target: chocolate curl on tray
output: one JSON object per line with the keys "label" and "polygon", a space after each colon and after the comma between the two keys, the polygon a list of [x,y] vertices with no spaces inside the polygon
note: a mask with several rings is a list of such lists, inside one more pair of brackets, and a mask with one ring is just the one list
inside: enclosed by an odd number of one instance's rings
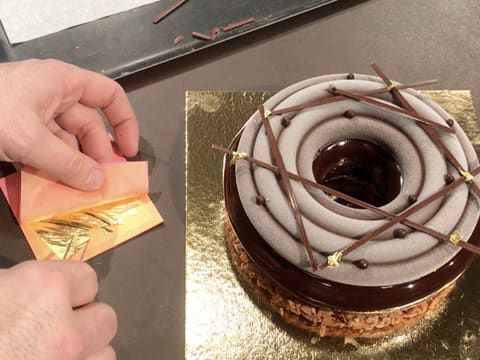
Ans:
{"label": "chocolate curl on tray", "polygon": [[211,36],[209,35],[197,32],[192,32],[192,37],[203,40],[208,41],[212,40]]}
{"label": "chocolate curl on tray", "polygon": [[278,167],[280,175],[280,181],[287,195],[290,206],[294,214],[297,225],[313,271],[317,271],[317,264],[316,264],[304,225],[302,215],[295,197],[282,156],[278,147],[278,144],[275,138],[270,124],[267,118],[269,115],[262,104],[258,108],[258,109],[270,146],[272,155]]}
{"label": "chocolate curl on tray", "polygon": [[255,18],[253,17],[248,17],[250,18],[243,19],[233,23],[223,26],[221,26],[221,28],[223,32],[227,32],[238,28],[252,23],[255,22]]}
{"label": "chocolate curl on tray", "polygon": [[220,28],[217,26],[216,26],[212,27],[212,28],[210,37],[212,41],[216,40],[216,39],[220,32]]}
{"label": "chocolate curl on tray", "polygon": [[173,12],[174,11],[186,2],[188,0],[178,0],[170,5],[169,7],[162,12],[156,17],[155,16],[154,20],[152,21],[154,25],[158,23]]}
{"label": "chocolate curl on tray", "polygon": [[[394,219],[397,215],[389,212],[363,201],[357,199],[351,196],[338,191],[329,187],[305,178],[293,173],[288,172],[289,178],[300,182],[305,185],[321,190],[328,194],[334,195],[338,198],[342,199],[362,208],[369,210],[378,215],[384,216],[390,219]],[[480,255],[480,247],[478,247],[462,240],[454,242],[452,241],[451,234],[447,235],[439,232],[424,225],[416,223],[407,219],[405,219],[400,222],[412,228],[423,232],[445,242],[449,242],[461,247],[475,254]],[[275,166],[248,156],[249,155],[243,155],[242,159],[258,166],[279,174],[279,169]],[[216,145],[211,145],[212,149],[222,152],[231,156],[232,156],[236,153],[229,149]]]}

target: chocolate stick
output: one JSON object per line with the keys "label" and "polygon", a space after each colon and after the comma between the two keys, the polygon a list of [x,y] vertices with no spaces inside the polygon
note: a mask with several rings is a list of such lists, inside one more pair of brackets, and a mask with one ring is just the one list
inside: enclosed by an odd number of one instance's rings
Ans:
{"label": "chocolate stick", "polygon": [[[398,216],[368,203],[362,201],[324,185],[317,183],[293,173],[287,172],[289,178],[296,180],[307,186],[309,186],[323,191],[362,208],[367,209],[378,215],[384,216],[390,219],[396,218],[394,217]],[[450,242],[450,236],[439,232],[424,225],[416,223],[407,219],[401,221],[403,224],[415,229],[423,232],[438,239],[446,242]],[[258,166],[279,174],[278,167],[254,158],[247,156],[242,156],[242,159]],[[461,240],[455,245],[457,245],[475,254],[480,255],[480,247]],[[229,155],[233,155],[233,151],[229,149],[213,144],[211,148]]]}
{"label": "chocolate stick", "polygon": [[[385,231],[389,228],[402,221],[411,215],[432,203],[434,201],[445,195],[456,188],[460,185],[465,183],[465,178],[458,178],[458,179],[442,188],[420,202],[407,209],[378,228],[365,235],[360,239],[358,240],[352,245],[335,253],[341,256],[349,254],[367,242],[371,240]],[[480,167],[476,167],[471,174],[474,176],[480,173]],[[321,270],[325,269],[328,265],[328,263],[324,263],[318,268]]]}
{"label": "chocolate stick", "polygon": [[455,130],[445,125],[441,125],[423,117],[413,114],[401,108],[396,107],[380,101],[374,98],[365,96],[351,92],[335,88],[332,88],[330,91],[335,95],[342,95],[360,102],[375,106],[393,112],[399,113],[420,123],[426,124],[430,126],[454,134]]}
{"label": "chocolate stick", "polygon": [[250,17],[245,19],[226,25],[227,26],[221,26],[221,28],[223,32],[227,32],[248,24],[255,22],[255,18],[254,17]]}
{"label": "chocolate stick", "polygon": [[264,105],[259,105],[258,109],[260,113],[260,115],[270,146],[272,155],[278,167],[280,175],[280,180],[287,195],[291,208],[294,213],[298,228],[308,256],[313,272],[317,270],[317,265],[313,256],[312,250],[305,229],[301,212],[299,208],[289,179],[288,174],[270,124],[266,117]]}
{"label": "chocolate stick", "polygon": [[[272,115],[279,115],[290,112],[295,111],[303,110],[303,109],[316,106],[338,101],[346,100],[348,98],[344,96],[334,96],[332,97],[317,99],[298,105],[286,108],[284,108],[272,111]],[[412,88],[434,84],[438,82],[438,80],[428,80],[407,84],[399,84],[395,86],[399,89]],[[388,92],[390,90],[387,87],[376,90],[372,90],[361,94],[367,96],[372,96],[377,95]]]}
{"label": "chocolate stick", "polygon": [[[387,85],[394,96],[406,110],[412,113],[413,115],[418,116],[418,114],[414,108],[410,104],[396,87],[392,84],[390,80],[380,68],[377,64],[373,63],[371,66],[378,75],[385,83]],[[442,141],[434,131],[428,127],[424,125],[422,125],[423,130],[428,134],[437,147],[439,147],[447,158],[454,166],[463,177],[466,173],[462,166],[459,162]],[[474,182],[470,182],[470,189],[475,192],[476,195],[480,197],[480,189]]]}
{"label": "chocolate stick", "polygon": [[197,32],[196,32],[192,32],[192,37],[197,38],[203,40],[209,41],[211,40],[211,36],[201,33]]}
{"label": "chocolate stick", "polygon": [[156,17],[155,16],[154,20],[152,21],[154,25],[155,24],[159,23],[159,22],[170,14],[186,2],[188,0],[179,0],[177,1],[169,6],[169,7],[162,12]]}

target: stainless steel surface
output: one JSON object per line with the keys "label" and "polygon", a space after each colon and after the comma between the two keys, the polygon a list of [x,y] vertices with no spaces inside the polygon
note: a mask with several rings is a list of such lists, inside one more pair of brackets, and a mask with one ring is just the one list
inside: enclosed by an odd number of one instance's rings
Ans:
{"label": "stainless steel surface", "polygon": [[[326,8],[297,17],[227,43],[140,73],[122,80],[139,118],[142,137],[142,156],[150,161],[151,196],[165,218],[165,224],[90,262],[100,274],[100,299],[111,303],[119,314],[119,331],[114,343],[119,359],[180,359],[184,357],[184,335],[185,181],[184,144],[185,90],[275,90],[302,79],[319,74],[345,72],[370,73],[369,63],[376,61],[393,78],[406,82],[434,78],[440,79],[437,89],[470,89],[477,109],[480,105],[480,72],[477,67],[480,56],[480,9],[478,0],[381,0],[355,1],[343,0]],[[0,230],[1,264],[7,265],[32,257],[5,203],[0,200]],[[467,358],[468,352],[459,352],[458,358]]]}

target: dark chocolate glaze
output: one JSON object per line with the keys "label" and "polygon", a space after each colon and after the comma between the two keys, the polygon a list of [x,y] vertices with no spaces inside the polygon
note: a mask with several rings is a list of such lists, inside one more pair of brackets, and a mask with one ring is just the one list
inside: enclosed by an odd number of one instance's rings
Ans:
{"label": "dark chocolate glaze", "polygon": [[[375,311],[408,305],[424,298],[440,289],[458,278],[474,260],[475,255],[467,250],[462,250],[447,263],[431,274],[413,281],[386,287],[364,287],[343,284],[323,279],[320,272],[318,276],[305,272],[278,255],[261,237],[249,221],[243,209],[238,194],[235,176],[235,166],[229,164],[230,157],[226,155],[224,169],[224,192],[226,209],[230,220],[235,231],[247,253],[254,263],[275,282],[293,296],[305,302],[315,306],[328,306],[345,310],[356,311]],[[480,246],[480,221],[468,242]],[[230,148],[235,151],[238,144],[239,136],[237,136]]]}
{"label": "dark chocolate glaze", "polygon": [[[319,151],[313,161],[312,168],[314,176],[317,182],[375,206],[380,207],[392,201],[400,192],[402,181],[400,168],[392,156],[380,146],[368,141],[357,139],[345,139],[329,145]],[[340,203],[352,207],[358,207],[342,199],[335,199]]]}

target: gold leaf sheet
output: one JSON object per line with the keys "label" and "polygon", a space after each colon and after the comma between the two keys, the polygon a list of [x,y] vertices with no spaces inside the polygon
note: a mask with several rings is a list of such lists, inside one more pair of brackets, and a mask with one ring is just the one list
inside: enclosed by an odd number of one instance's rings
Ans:
{"label": "gold leaf sheet", "polygon": [[43,260],[56,260],[60,259],[77,260],[87,260],[117,246],[164,221],[147,195],[140,195],[129,198],[82,210],[55,216],[39,221],[27,223],[21,223],[20,226],[36,258]]}
{"label": "gold leaf sheet", "polygon": [[[243,290],[231,268],[224,243],[224,210],[222,180],[222,154],[209,149],[212,143],[227,146],[237,132],[256,109],[257,105],[269,98],[273,93],[269,92],[188,92],[186,96],[187,188],[186,249],[186,349],[185,354],[187,359],[415,359],[480,359],[480,283],[477,278],[480,267],[480,263],[477,259],[460,282],[446,307],[435,321],[425,322],[414,330],[386,339],[354,342],[335,339],[319,339],[285,326],[277,316],[264,309]],[[478,153],[480,149],[480,133],[469,91],[422,91],[442,105],[462,126],[471,139]]]}

